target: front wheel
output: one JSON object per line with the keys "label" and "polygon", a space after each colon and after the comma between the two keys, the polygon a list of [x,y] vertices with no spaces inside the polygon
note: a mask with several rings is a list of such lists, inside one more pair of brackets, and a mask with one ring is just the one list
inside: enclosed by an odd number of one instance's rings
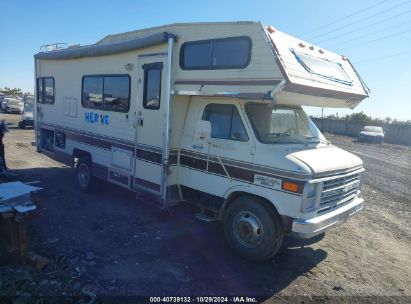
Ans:
{"label": "front wheel", "polygon": [[263,199],[252,196],[241,196],[233,201],[229,206],[224,215],[224,232],[230,247],[240,255],[248,260],[261,261],[268,260],[276,254],[281,247],[283,236],[283,229],[280,218],[277,212],[268,206]]}
{"label": "front wheel", "polygon": [[78,184],[80,188],[83,192],[90,192],[92,188],[93,179],[92,174],[92,169],[91,160],[87,158],[82,158],[78,160],[76,167],[76,175]]}

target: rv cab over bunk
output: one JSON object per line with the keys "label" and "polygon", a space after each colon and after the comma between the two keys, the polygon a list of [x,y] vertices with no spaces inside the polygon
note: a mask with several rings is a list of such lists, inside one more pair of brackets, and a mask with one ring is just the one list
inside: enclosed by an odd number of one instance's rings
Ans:
{"label": "rv cab over bunk", "polygon": [[353,108],[369,95],[368,89],[348,59],[257,22],[174,24],[107,36],[93,45],[47,48],[34,55],[36,92],[35,121],[37,150],[52,158],[76,168],[76,177],[81,191],[91,191],[94,179],[101,179],[157,200],[163,208],[185,200],[199,206],[198,218],[207,221],[220,220],[224,221],[224,232],[231,247],[246,259],[267,260],[277,252],[285,235],[290,234],[306,238],[315,236],[344,222],[363,208],[363,200],[359,197],[363,172],[362,161],[357,157],[330,144],[303,111],[302,106]]}

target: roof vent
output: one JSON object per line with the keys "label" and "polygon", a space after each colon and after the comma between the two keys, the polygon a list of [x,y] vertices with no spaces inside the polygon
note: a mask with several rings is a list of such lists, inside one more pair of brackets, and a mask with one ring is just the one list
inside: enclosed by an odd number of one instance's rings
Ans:
{"label": "roof vent", "polygon": [[301,42],[297,45],[304,48],[305,46],[305,44]]}

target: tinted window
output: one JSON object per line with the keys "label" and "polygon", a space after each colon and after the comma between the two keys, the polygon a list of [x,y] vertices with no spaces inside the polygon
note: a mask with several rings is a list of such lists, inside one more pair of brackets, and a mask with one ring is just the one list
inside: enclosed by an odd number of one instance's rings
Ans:
{"label": "tinted window", "polygon": [[153,63],[151,64],[147,64],[143,65],[144,73],[145,77],[144,78],[144,86],[143,103],[143,107],[147,109],[160,109],[161,87],[161,81],[162,67],[163,67],[162,63]]}
{"label": "tinted window", "polygon": [[82,105],[87,108],[96,108],[101,109],[103,104],[103,77],[97,76],[88,76],[83,78]]}
{"label": "tinted window", "polygon": [[37,81],[37,100],[39,103],[43,103],[43,80],[42,78],[38,78]]}
{"label": "tinted window", "polygon": [[235,37],[231,38],[217,39],[203,41],[187,42],[182,45],[180,52],[180,65],[182,69],[224,69],[245,68],[249,63],[251,56],[251,39],[247,37]]}
{"label": "tinted window", "polygon": [[203,116],[203,120],[210,121],[211,125],[211,137],[214,138],[242,141],[248,141],[248,136],[246,132],[237,108],[233,105],[210,104],[205,107]]}
{"label": "tinted window", "polygon": [[199,43],[186,44],[184,48],[183,66],[189,68],[198,68],[203,67],[207,68],[207,67],[211,66],[211,57],[212,59],[211,50],[211,43],[207,42],[202,42]]}
{"label": "tinted window", "polygon": [[129,105],[129,77],[104,77],[104,109],[110,111],[127,112]]}
{"label": "tinted window", "polygon": [[112,75],[108,76],[83,76],[82,103],[83,107],[108,111],[124,112],[128,112],[130,101],[130,79],[128,75]]}
{"label": "tinted window", "polygon": [[55,99],[54,78],[50,77],[41,77],[37,79],[37,100],[39,103],[52,104],[53,104]]}
{"label": "tinted window", "polygon": [[50,78],[44,78],[44,103],[46,103],[50,104],[54,103],[54,79]]}
{"label": "tinted window", "polygon": [[249,39],[235,39],[231,40],[217,40],[213,43],[212,62],[212,66],[225,66],[229,67],[234,66],[243,66],[247,65],[249,57],[249,53],[250,43]]}

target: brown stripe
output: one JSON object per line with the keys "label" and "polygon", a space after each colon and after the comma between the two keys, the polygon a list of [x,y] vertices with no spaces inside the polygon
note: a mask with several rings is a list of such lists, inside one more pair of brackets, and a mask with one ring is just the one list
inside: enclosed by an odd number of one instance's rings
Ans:
{"label": "brown stripe", "polygon": [[135,183],[139,185],[156,191],[160,191],[160,185],[157,184],[152,182],[137,178],[135,178]]}
{"label": "brown stripe", "polygon": [[88,138],[97,138],[104,141],[108,141],[112,143],[117,143],[117,144],[126,146],[130,147],[134,147],[134,142],[106,136],[96,133],[92,133],[86,132],[79,130],[58,125],[45,123],[41,123],[40,125],[42,128],[45,127],[51,130],[56,129],[61,130],[72,133],[82,135]]}
{"label": "brown stripe", "polygon": [[92,163],[92,170],[93,176],[95,176],[99,178],[107,181],[108,179],[108,167],[101,165],[97,163]]}
{"label": "brown stripe", "polygon": [[181,156],[193,157],[205,160],[207,159],[207,155],[187,150],[181,150]]}
{"label": "brown stripe", "polygon": [[223,85],[244,86],[254,86],[258,85],[265,86],[274,86],[279,84],[281,80],[272,79],[268,79],[266,80],[235,80],[231,81],[223,80],[179,80],[175,81],[175,84],[194,85]]}
{"label": "brown stripe", "polygon": [[162,162],[162,156],[161,154],[145,150],[139,149],[137,149],[137,158],[152,162],[159,164],[163,163]]}
{"label": "brown stripe", "polygon": [[178,162],[178,155],[176,154],[170,154],[169,159],[169,164],[172,165],[176,165]]}
{"label": "brown stripe", "polygon": [[206,169],[207,163],[206,161],[182,155],[181,157],[180,155],[180,164],[184,166],[190,167],[195,169],[205,171]]}

